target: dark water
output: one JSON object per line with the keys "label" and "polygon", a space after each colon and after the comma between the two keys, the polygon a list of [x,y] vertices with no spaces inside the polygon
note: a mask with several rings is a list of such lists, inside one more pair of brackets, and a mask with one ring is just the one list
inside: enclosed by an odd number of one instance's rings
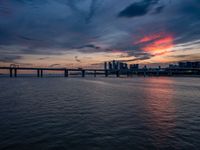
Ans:
{"label": "dark water", "polygon": [[0,78],[0,149],[4,149],[13,150],[17,149],[22,150],[44,150],[53,149],[57,150],[62,149],[77,150],[122,150],[145,149],[185,149],[187,150],[200,148],[200,78],[137,78],[129,79],[123,78],[119,79],[113,78],[93,78],[89,79],[75,78],[45,78],[41,79],[35,78],[20,78],[14,79],[4,78]]}

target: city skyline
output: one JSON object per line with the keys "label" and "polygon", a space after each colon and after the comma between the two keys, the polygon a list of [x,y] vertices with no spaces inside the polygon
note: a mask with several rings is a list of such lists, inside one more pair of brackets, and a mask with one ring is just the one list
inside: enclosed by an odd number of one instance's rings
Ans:
{"label": "city skyline", "polygon": [[114,60],[122,61],[129,64],[143,64],[161,66],[171,63],[176,63],[182,61],[200,61],[200,28],[200,3],[196,0],[191,1],[183,0],[171,1],[173,0],[126,0],[128,1],[112,0],[107,1],[103,0],[57,0],[53,1],[47,0],[39,1],[41,0],[2,0],[0,3],[0,65],[7,65],[14,63],[26,66],[33,66],[35,65],[53,67],[70,67],[97,68],[102,67],[104,62]]}

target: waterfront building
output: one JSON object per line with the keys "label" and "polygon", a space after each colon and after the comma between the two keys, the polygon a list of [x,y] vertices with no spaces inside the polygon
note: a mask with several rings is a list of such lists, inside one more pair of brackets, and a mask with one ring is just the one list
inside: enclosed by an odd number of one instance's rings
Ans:
{"label": "waterfront building", "polygon": [[106,62],[104,64],[104,69],[108,69],[107,68],[110,70],[127,70],[128,68],[128,64],[126,63],[124,63],[120,61],[112,60],[114,61]]}
{"label": "waterfront building", "polygon": [[139,64],[131,64],[130,66],[130,70],[133,71],[134,70],[138,70],[139,68]]}
{"label": "waterfront building", "polygon": [[178,65],[179,68],[200,68],[200,62],[196,61],[197,62],[179,62]]}

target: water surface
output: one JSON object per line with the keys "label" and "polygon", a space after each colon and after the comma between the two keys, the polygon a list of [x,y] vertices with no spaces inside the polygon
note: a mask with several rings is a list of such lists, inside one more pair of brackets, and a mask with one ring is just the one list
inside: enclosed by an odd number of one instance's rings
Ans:
{"label": "water surface", "polygon": [[14,79],[6,78],[0,78],[0,149],[15,150],[36,150],[40,149],[45,150],[51,149],[100,150],[111,150],[154,149],[199,149],[200,133],[200,78],[174,78],[162,77],[160,78],[41,78],[18,78]]}

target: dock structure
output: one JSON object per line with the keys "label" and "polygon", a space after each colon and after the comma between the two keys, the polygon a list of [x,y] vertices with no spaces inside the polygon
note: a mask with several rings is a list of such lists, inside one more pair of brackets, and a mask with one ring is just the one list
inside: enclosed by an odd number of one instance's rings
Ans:
{"label": "dock structure", "polygon": [[78,69],[60,68],[46,68],[28,67],[22,67],[16,66],[18,67],[12,66],[8,67],[0,67],[0,70],[8,70],[9,72],[9,76],[12,77],[18,77],[19,73],[20,70],[33,71],[35,71],[37,77],[44,77],[45,73],[45,71],[59,71],[63,72],[63,76],[65,77],[69,77],[70,73],[68,72],[72,72],[77,74],[84,78],[87,75],[92,75],[95,77],[100,74],[106,76],[104,77],[108,77],[110,75],[116,75],[117,79],[118,78],[122,75],[127,75],[125,76],[130,77],[133,75],[142,76],[146,77],[147,76],[167,76],[186,75],[200,75],[200,69],[198,68],[194,69],[196,68],[190,69],[192,68],[174,68],[176,69],[167,68],[163,70],[159,70],[153,69],[155,70],[147,69],[138,69],[134,71],[128,70],[117,70],[101,69],[84,69],[80,68]]}

